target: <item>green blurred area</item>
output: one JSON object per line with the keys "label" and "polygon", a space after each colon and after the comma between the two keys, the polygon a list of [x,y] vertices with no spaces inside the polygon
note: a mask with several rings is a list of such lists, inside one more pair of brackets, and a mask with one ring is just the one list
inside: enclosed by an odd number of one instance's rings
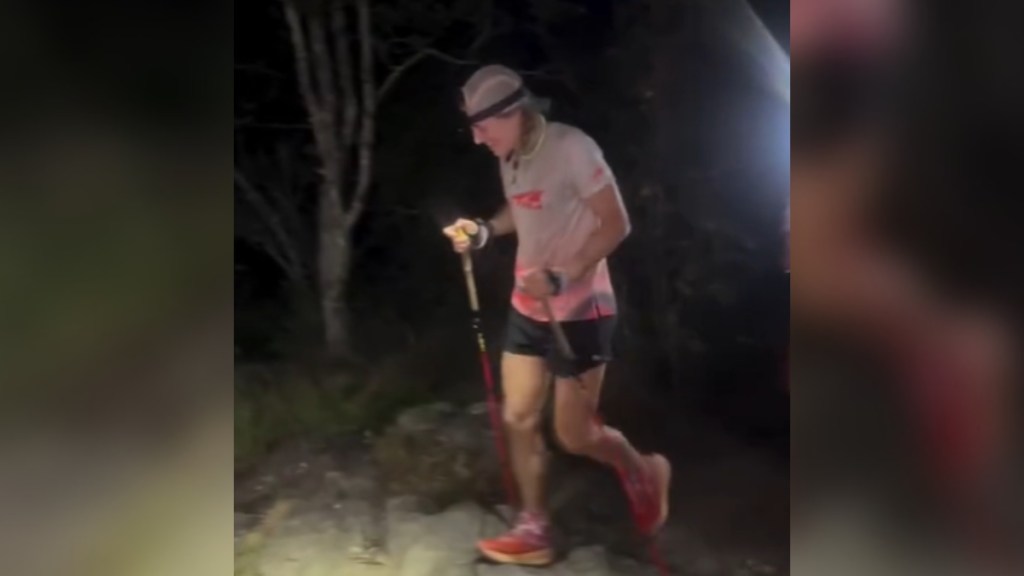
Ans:
{"label": "green blurred area", "polygon": [[176,327],[201,307],[214,302],[225,303],[230,293],[231,248],[227,240],[231,219],[230,204],[213,192],[215,183],[181,177],[181,182],[157,181],[159,187],[185,186],[202,192],[175,196],[172,190],[154,191],[152,179],[115,166],[94,169],[91,180],[77,180],[78,195],[42,194],[0,204],[0,263],[5,277],[0,286],[0,364],[4,383],[17,391],[70,383],[132,359],[121,354]]}
{"label": "green blurred area", "polygon": [[[215,365],[230,352],[230,329],[208,334],[210,319],[222,319],[231,302],[233,212],[230,190],[230,144],[226,128],[231,87],[228,83],[231,25],[214,4],[201,11],[179,6],[70,4],[55,12],[40,4],[6,3],[0,13],[0,66],[8,64],[0,110],[0,308],[0,416],[5,462],[13,453],[47,463],[26,494],[2,480],[36,472],[0,467],[0,502],[30,502],[31,517],[17,519],[15,558],[5,558],[5,567],[49,563],[59,574],[224,574],[233,555],[228,526],[231,508],[230,413],[215,393],[230,390],[230,372]],[[38,503],[76,499],[58,510]],[[97,491],[75,490],[96,477]]]}

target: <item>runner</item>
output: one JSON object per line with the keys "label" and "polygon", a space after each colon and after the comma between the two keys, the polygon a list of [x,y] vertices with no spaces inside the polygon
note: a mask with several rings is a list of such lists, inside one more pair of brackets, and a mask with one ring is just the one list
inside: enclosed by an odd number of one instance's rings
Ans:
{"label": "runner", "polygon": [[[651,535],[663,524],[668,512],[669,463],[661,454],[640,455],[620,432],[599,423],[596,412],[606,365],[611,358],[611,341],[616,322],[617,306],[606,259],[629,233],[629,221],[615,179],[595,141],[577,128],[547,120],[517,74],[504,66],[491,65],[478,70],[462,88],[463,109],[472,128],[474,143],[484,145],[498,158],[507,204],[491,219],[460,219],[444,229],[457,252],[485,248],[494,237],[515,233],[518,238],[515,279],[501,365],[505,422],[509,436],[515,476],[523,508],[509,533],[477,543],[482,554],[495,562],[541,566],[554,560],[543,496],[547,452],[539,429],[550,373],[555,379],[554,429],[564,449],[616,468],[621,478],[633,478],[626,485],[627,495],[643,520],[640,530]],[[561,322],[577,360],[567,360],[555,349],[549,321]],[[555,319],[547,318],[543,300],[549,300]]]}

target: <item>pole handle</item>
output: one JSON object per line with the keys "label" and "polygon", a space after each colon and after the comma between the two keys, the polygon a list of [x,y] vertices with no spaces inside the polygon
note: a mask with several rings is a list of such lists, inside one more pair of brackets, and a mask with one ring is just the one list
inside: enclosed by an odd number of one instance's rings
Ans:
{"label": "pole handle", "polygon": [[[480,309],[477,289],[474,276],[472,256],[469,250],[461,254],[462,265],[472,312],[478,313]],[[456,232],[459,240],[468,240],[468,236],[465,231],[460,228]]]}

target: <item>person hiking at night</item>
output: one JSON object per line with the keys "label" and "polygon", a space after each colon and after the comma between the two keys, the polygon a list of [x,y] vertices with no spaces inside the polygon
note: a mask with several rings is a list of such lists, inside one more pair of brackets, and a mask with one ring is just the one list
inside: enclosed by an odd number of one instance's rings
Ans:
{"label": "person hiking at night", "polygon": [[[509,438],[512,465],[523,506],[510,532],[478,543],[482,555],[501,564],[545,565],[554,559],[543,495],[547,457],[540,427],[550,373],[554,378],[554,427],[559,444],[570,453],[586,456],[617,469],[644,534],[654,534],[668,515],[669,461],[659,454],[641,455],[620,432],[599,423],[597,409],[605,368],[610,359],[617,307],[606,259],[629,234],[630,224],[613,174],[596,142],[579,129],[547,120],[515,71],[493,64],[476,71],[462,88],[463,110],[471,126],[475,144],[484,145],[498,158],[506,203],[492,219],[460,219],[443,229],[458,253],[485,248],[495,237],[516,233],[518,240],[515,279],[501,365],[504,400],[503,415]],[[572,360],[559,353],[551,329],[551,321],[561,323],[575,356]]]}

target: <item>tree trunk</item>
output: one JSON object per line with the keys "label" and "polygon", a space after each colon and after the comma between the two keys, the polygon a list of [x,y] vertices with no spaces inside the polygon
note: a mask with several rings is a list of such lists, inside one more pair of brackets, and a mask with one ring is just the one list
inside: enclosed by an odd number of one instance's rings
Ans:
{"label": "tree trunk", "polygon": [[[322,169],[323,184],[320,189],[318,224],[318,278],[320,313],[325,346],[325,360],[330,363],[352,360],[348,307],[345,298],[353,257],[352,241],[353,231],[362,216],[372,183],[377,107],[380,100],[410,65],[429,56],[458,61],[431,47],[423,48],[392,69],[379,88],[375,74],[373,12],[370,0],[355,0],[356,20],[353,32],[346,9],[354,4],[339,2],[303,4],[304,11],[299,9],[297,0],[281,0],[292,41],[298,85],[307,111]],[[487,2],[483,11],[485,22],[482,32],[470,49],[477,50],[491,33],[491,3]],[[358,40],[358,49],[353,51],[350,40]]]}
{"label": "tree trunk", "polygon": [[320,228],[319,273],[321,316],[324,333],[325,351],[328,361],[338,361],[348,356],[349,344],[347,317],[343,298],[350,265],[351,252],[345,228],[345,215],[337,195],[324,191],[320,198],[319,223]]}

